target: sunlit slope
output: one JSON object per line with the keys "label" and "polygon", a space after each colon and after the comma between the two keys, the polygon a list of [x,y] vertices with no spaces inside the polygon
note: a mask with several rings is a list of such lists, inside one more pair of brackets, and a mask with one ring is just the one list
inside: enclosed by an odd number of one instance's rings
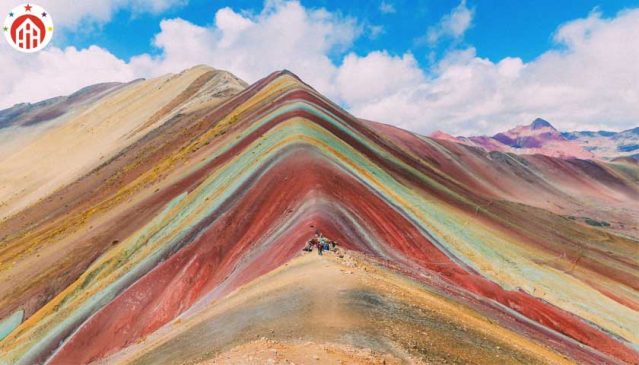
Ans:
{"label": "sunlit slope", "polygon": [[[59,362],[74,358],[90,361],[113,355],[155,333],[169,333],[177,316],[203,312],[239,287],[285,264],[296,255],[316,227],[346,247],[393,263],[395,270],[480,313],[501,330],[515,332],[527,339],[527,347],[543,346],[582,363],[634,362],[637,356],[639,318],[637,241],[632,229],[618,235],[615,230],[594,227],[556,214],[588,210],[605,216],[605,205],[628,212],[622,224],[636,224],[638,195],[636,167],[586,162],[566,163],[547,158],[486,154],[465,146],[435,141],[389,127],[356,120],[286,71],[269,76],[220,105],[186,111],[146,135],[103,166],[3,224],[0,316],[23,312],[25,319],[0,342],[1,358],[10,363]],[[562,204],[562,211],[534,201],[531,194]]]}
{"label": "sunlit slope", "polygon": [[[13,129],[10,137],[20,139],[20,144],[14,144],[11,150],[2,150],[0,157],[0,218],[4,218],[47,196],[57,189],[76,180],[99,165],[110,160],[114,155],[177,114],[203,103],[197,98],[204,98],[208,106],[240,91],[243,87],[242,82],[221,71],[216,71],[207,67],[197,67],[176,75],[170,75],[145,81],[141,80],[125,85],[109,85],[108,92],[103,92],[83,103],[71,103],[66,107],[58,106],[57,110],[30,116],[33,112],[25,111],[13,117],[16,123],[30,125],[40,123],[39,127]],[[45,129],[31,138],[22,138],[22,135],[34,134],[33,129]],[[47,114],[55,118],[44,125],[40,119],[46,118]],[[216,91],[222,93],[218,96],[214,95]]]}
{"label": "sunlit slope", "polygon": [[[496,359],[512,364],[564,364],[572,362],[516,332],[501,327],[460,302],[449,300],[377,263],[349,254],[342,258],[329,252],[321,257],[313,252],[297,258],[240,288],[226,297],[202,308],[194,308],[144,340],[102,361],[111,364],[139,363],[144,364],[165,364],[211,360],[216,352],[218,362],[234,363],[225,357],[233,346],[244,345],[240,350],[243,356],[232,359],[240,362],[253,354],[256,339],[266,338],[284,345],[277,350],[288,357],[294,356],[296,363],[311,363],[319,360],[323,363],[355,363],[368,364],[385,360],[387,364],[436,362],[494,364]],[[364,351],[334,351],[345,347],[370,349],[377,353],[367,359]],[[266,363],[277,356],[270,350],[267,357],[254,359],[253,363]],[[60,362],[70,361],[72,357],[63,358],[60,353]]]}

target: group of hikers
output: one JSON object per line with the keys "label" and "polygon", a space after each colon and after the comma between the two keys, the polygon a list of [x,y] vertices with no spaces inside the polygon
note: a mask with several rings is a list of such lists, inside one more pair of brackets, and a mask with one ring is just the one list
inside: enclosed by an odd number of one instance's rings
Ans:
{"label": "group of hikers", "polygon": [[323,255],[323,251],[336,250],[337,242],[333,240],[330,240],[326,237],[317,229],[313,238],[306,242],[306,244],[302,251],[312,252],[313,248],[317,248],[318,255]]}

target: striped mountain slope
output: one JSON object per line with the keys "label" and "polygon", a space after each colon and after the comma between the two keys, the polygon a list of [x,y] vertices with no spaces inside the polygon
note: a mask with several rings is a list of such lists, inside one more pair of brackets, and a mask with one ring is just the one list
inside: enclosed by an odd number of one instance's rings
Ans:
{"label": "striped mountain slope", "polygon": [[[175,76],[133,83],[98,100],[74,119],[59,122],[68,137],[86,142],[54,157],[84,156],[51,185],[27,191],[9,203],[0,232],[0,364],[66,364],[99,361],[129,363],[169,363],[212,360],[217,353],[254,340],[261,330],[277,328],[278,339],[302,338],[316,343],[341,341],[357,347],[366,346],[406,362],[436,361],[491,363],[490,353],[521,363],[637,363],[639,356],[639,233],[639,168],[632,164],[491,153],[449,141],[431,139],[379,123],[356,119],[289,72],[277,72],[246,88],[238,81],[218,92],[220,82],[227,86],[232,77],[199,67]],[[296,257],[316,228],[335,240],[358,261],[352,281],[342,281],[336,276],[345,263],[326,257],[326,269],[319,266],[317,256]],[[80,120],[92,121],[93,129],[132,113],[136,115],[115,132],[91,147],[91,132]],[[327,307],[332,314],[306,326],[295,325]],[[23,164],[39,150],[31,147],[10,161]],[[388,328],[403,328],[403,334],[380,330],[383,318]],[[36,167],[56,176],[61,167]],[[46,146],[54,140],[40,139],[28,146]],[[426,341],[439,333],[450,341]],[[324,291],[336,299],[329,301],[317,294]],[[16,170],[0,169],[2,179]],[[344,320],[333,325],[325,324],[338,317]],[[251,320],[252,328],[237,325]],[[307,275],[314,285],[303,285]]]}

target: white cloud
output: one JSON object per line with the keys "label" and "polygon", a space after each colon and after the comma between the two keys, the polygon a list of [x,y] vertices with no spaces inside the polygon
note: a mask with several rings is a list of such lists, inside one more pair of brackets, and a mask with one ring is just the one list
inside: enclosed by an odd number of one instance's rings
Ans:
{"label": "white cloud", "polygon": [[381,35],[385,33],[385,30],[383,26],[377,25],[371,25],[367,26],[368,35],[369,39],[373,39],[373,40],[377,38]]}
{"label": "white cloud", "polygon": [[[362,55],[347,52],[356,38],[362,34],[362,27],[353,19],[321,9],[305,9],[299,2],[268,1],[260,13],[248,13],[226,8],[217,11],[212,26],[202,27],[181,19],[164,20],[154,42],[160,51],[158,56],[143,54],[126,63],[97,46],[84,50],[50,48],[34,56],[22,55],[4,48],[6,44],[0,44],[0,82],[0,108],[17,102],[67,94],[89,84],[106,81],[122,81],[179,71],[201,63],[228,70],[251,83],[278,69],[289,69],[327,96],[343,104],[357,116],[389,123],[422,133],[428,133],[438,129],[460,134],[490,133],[529,121],[538,116],[548,119],[561,129],[623,129],[637,126],[639,119],[639,39],[639,9],[622,12],[610,19],[594,12],[587,17],[563,24],[554,35],[555,47],[528,63],[514,56],[495,61],[478,57],[473,47],[450,51],[427,71],[421,68],[414,54],[392,55],[385,51],[375,51]],[[459,21],[460,26],[450,26],[450,36],[461,35],[471,21]],[[450,19],[466,5],[463,1],[442,24],[455,23]]]}
{"label": "white cloud", "polygon": [[[80,32],[109,22],[117,11],[127,9],[134,14],[148,13],[159,14],[171,8],[186,5],[189,0],[40,0],[36,2],[45,8],[53,20],[56,31],[53,44],[37,54],[25,55],[10,49],[4,40],[0,40],[0,105],[0,109],[8,107],[20,102],[33,102],[56,96],[69,94],[87,85],[103,82],[117,81],[124,82],[135,78],[148,76],[113,55],[107,50],[94,46],[81,50],[74,47],[60,48],[55,46],[56,40],[64,39],[69,32]],[[6,13],[20,3],[7,1],[0,1],[0,13],[3,20]]]}
{"label": "white cloud", "polygon": [[394,5],[392,3],[384,1],[383,0],[380,4],[379,9],[382,14],[391,14],[396,13],[396,9]]}
{"label": "white cloud", "polygon": [[466,0],[461,0],[460,4],[456,7],[448,14],[443,17],[438,24],[430,27],[428,29],[426,37],[427,41],[432,44],[437,43],[441,38],[448,37],[454,39],[458,39],[462,37],[466,31],[471,27],[474,11],[466,6]]}
{"label": "white cloud", "polygon": [[[117,11],[124,9],[128,9],[135,13],[160,13],[173,7],[182,6],[188,3],[188,0],[79,0],[40,0],[36,2],[49,12],[53,19],[57,28],[63,28],[72,29],[83,23],[97,23],[99,24],[108,22]],[[19,2],[3,1],[0,4],[0,14],[6,14],[11,9],[20,3]]]}
{"label": "white cloud", "polygon": [[[436,64],[424,81],[411,85],[400,84],[387,88],[387,93],[382,97],[375,91],[368,95],[359,94],[355,97],[343,94],[345,101],[356,115],[391,123],[425,134],[440,129],[460,134],[479,133],[492,133],[514,125],[528,122],[538,115],[547,118],[562,130],[602,129],[623,129],[637,126],[639,119],[639,39],[639,9],[622,12],[612,19],[604,19],[600,13],[594,12],[587,17],[564,24],[557,31],[554,37],[558,50],[549,50],[528,64],[517,58],[509,57],[496,62],[477,57],[474,48],[451,52]],[[404,69],[391,67],[379,82],[388,82],[407,73]],[[411,71],[420,72],[415,64]]]}
{"label": "white cloud", "polygon": [[227,69],[248,82],[253,82],[276,70],[288,69],[297,74],[319,90],[331,96],[335,95],[333,80],[338,69],[331,59],[331,54],[339,54],[350,47],[353,41],[362,31],[353,19],[333,14],[323,9],[306,9],[299,2],[269,1],[259,14],[238,13],[228,7],[216,11],[214,25],[210,27],[200,27],[180,19],[164,20],[161,24],[161,31],[155,38],[155,45],[162,50],[161,56],[153,58],[146,55],[132,59],[132,65],[148,68],[146,73],[158,74],[179,71],[197,63],[206,63],[222,69]]}
{"label": "white cloud", "polygon": [[155,13],[155,14],[163,12],[172,8],[184,6],[184,5],[188,4],[189,0],[121,0],[126,4],[127,2],[130,3],[134,11],[140,13]]}
{"label": "white cloud", "polygon": [[0,90],[0,109],[11,106],[17,103],[28,101],[33,102],[60,95],[68,95],[87,85],[103,82],[120,81],[129,81],[137,77],[130,66],[104,49],[94,46],[81,50],[71,47],[64,49],[50,47],[36,54],[23,54],[16,52],[5,43],[0,43],[0,82],[3,86]]}
{"label": "white cloud", "polygon": [[[37,54],[23,54],[12,50],[2,38],[0,45],[0,108],[9,107],[16,103],[29,101],[33,102],[60,95],[68,95],[87,85],[103,82],[119,81],[123,82],[147,75],[116,57],[107,50],[94,46],[81,50],[71,47],[62,49],[52,45]],[[187,0],[41,0],[37,3],[43,6],[53,19],[58,32],[55,37],[65,36],[58,31],[69,32],[76,31],[82,26],[107,23],[118,10],[127,9],[134,13],[160,13],[173,7],[186,4]],[[3,0],[0,4],[0,14],[6,14],[18,4]]]}
{"label": "white cloud", "polygon": [[418,67],[415,58],[409,52],[401,57],[390,55],[386,52],[375,51],[370,53],[364,57],[359,57],[352,53],[346,56],[338,72],[335,82],[340,98],[354,105],[362,103],[375,103],[394,91],[418,85],[424,81],[424,75]]}
{"label": "white cloud", "polygon": [[17,102],[30,101],[71,93],[88,84],[106,81],[125,81],[139,77],[150,77],[183,70],[201,63],[228,70],[249,82],[253,82],[276,70],[288,69],[294,72],[322,92],[335,97],[334,79],[338,68],[331,60],[331,55],[343,53],[362,31],[354,19],[340,16],[321,9],[306,9],[299,2],[267,1],[259,14],[239,13],[229,8],[223,8],[216,12],[213,26],[202,27],[181,19],[163,20],[160,25],[161,31],[154,37],[154,43],[161,51],[160,57],[144,54],[134,57],[127,63],[118,59],[107,51],[96,47],[81,51],[71,47],[63,51],[53,46],[33,57],[9,50],[5,52],[9,57],[0,58],[0,78],[3,82],[3,88],[0,92],[0,108],[10,106]]}

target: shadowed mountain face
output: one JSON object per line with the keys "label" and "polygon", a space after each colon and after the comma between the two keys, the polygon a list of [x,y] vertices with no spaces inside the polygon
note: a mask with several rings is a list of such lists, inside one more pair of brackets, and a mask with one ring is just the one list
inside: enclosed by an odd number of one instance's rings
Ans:
{"label": "shadowed mountain face", "polygon": [[605,131],[591,132],[575,132],[561,133],[564,137],[581,145],[587,150],[604,159],[625,158],[633,159],[639,161],[639,127],[620,132],[609,132]]}
{"label": "shadowed mountain face", "polygon": [[[74,121],[59,123],[66,133],[80,140],[96,134],[112,138],[97,156],[93,148],[84,147],[83,169],[73,169],[52,188],[36,189],[38,198],[21,205],[13,202],[0,226],[0,363],[22,364],[214,362],[243,352],[260,351],[273,340],[285,355],[308,363],[299,347],[325,347],[321,356],[338,356],[341,361],[367,363],[366,350],[384,357],[390,362],[517,363],[635,363],[637,359],[639,316],[637,244],[639,215],[639,166],[625,160],[613,163],[489,152],[455,142],[422,137],[387,125],[354,118],[288,72],[277,72],[248,87],[227,73],[199,67],[176,75],[129,85],[99,99],[81,115],[96,129],[69,127]],[[344,257],[311,254],[297,257],[316,228],[339,243]],[[536,138],[554,138],[559,133],[542,121],[533,123]],[[116,136],[98,128],[106,121],[118,121],[129,118]],[[29,139],[26,147],[38,152],[58,139]],[[504,135],[515,140],[531,137],[522,130]],[[14,184],[7,189],[12,194],[25,194]],[[56,162],[67,157],[63,154],[52,157]]]}
{"label": "shadowed mountain face", "polygon": [[586,131],[580,132],[559,132],[547,121],[537,117],[530,125],[516,127],[506,132],[498,133],[491,137],[486,136],[464,137],[455,137],[440,131],[433,133],[430,137],[457,142],[491,151],[509,152],[519,154],[539,154],[566,159],[578,158],[583,159],[591,159],[612,160],[626,157],[637,160],[639,156],[639,127],[621,132],[609,132],[605,131],[591,132]]}

